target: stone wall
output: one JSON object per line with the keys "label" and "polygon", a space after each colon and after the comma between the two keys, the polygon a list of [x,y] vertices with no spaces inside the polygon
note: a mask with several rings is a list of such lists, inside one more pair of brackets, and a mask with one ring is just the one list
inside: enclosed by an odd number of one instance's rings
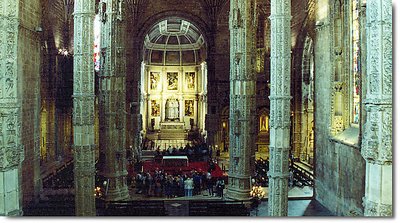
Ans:
{"label": "stone wall", "polygon": [[24,160],[22,164],[22,177],[21,186],[23,194],[23,203],[25,204],[38,195],[38,190],[40,187],[39,150],[39,141],[40,131],[39,127],[40,113],[40,49],[40,33],[36,31],[36,27],[40,26],[41,9],[39,0],[20,0],[20,25],[18,39],[18,70],[20,89],[20,97],[22,100],[21,142],[24,147]]}
{"label": "stone wall", "polygon": [[[315,51],[315,125],[315,196],[318,201],[336,215],[363,215],[362,198],[364,196],[365,162],[361,155],[358,146],[358,133],[359,129],[346,126],[346,130],[340,134],[333,136],[331,133],[332,128],[331,123],[331,110],[333,93],[333,54],[332,42],[333,40],[333,29],[329,16],[333,7],[328,6],[333,2],[328,0],[318,0],[316,10],[316,28]],[[351,139],[351,143],[345,142],[345,138]],[[348,116],[351,114],[344,114]]]}
{"label": "stone wall", "polygon": [[362,157],[359,149],[348,146],[338,142],[328,142],[328,146],[322,147],[318,147],[317,154],[317,158],[315,171],[316,179],[315,183],[316,199],[320,202],[336,215],[342,216],[363,215],[362,197],[364,196],[365,172],[365,161]]}

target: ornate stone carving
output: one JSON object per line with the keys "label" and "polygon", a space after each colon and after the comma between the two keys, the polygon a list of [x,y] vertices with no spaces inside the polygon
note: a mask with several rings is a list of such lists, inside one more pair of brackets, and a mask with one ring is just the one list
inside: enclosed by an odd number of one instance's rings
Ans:
{"label": "ornate stone carving", "polygon": [[6,176],[6,181],[11,181],[8,187],[0,187],[0,204],[5,204],[7,205],[0,205],[0,215],[22,215],[22,204],[20,203],[22,200],[20,191],[21,183],[18,179],[20,178],[20,171],[16,171],[20,166],[24,156],[24,149],[21,143],[21,127],[20,120],[22,119],[21,110],[21,91],[18,91],[20,83],[17,64],[17,58],[19,53],[18,48],[19,43],[18,39],[20,27],[19,26],[20,14],[19,12],[18,1],[1,1],[0,6],[0,49],[2,49],[0,59],[0,138],[0,176]]}
{"label": "ornate stone carving", "polygon": [[96,215],[93,190],[94,186],[94,167],[95,163],[94,144],[94,77],[94,67],[92,59],[93,29],[94,1],[79,1],[75,1],[74,20],[74,73],[73,114],[74,136],[75,139],[74,144],[75,183],[76,201],[76,215],[81,216]]}
{"label": "ornate stone carving", "polygon": [[[366,176],[366,187],[371,189],[366,191],[364,199],[365,215],[370,216],[392,216],[392,204],[382,204],[373,202],[376,200],[382,200],[391,201],[391,198],[386,198],[387,194],[392,194],[392,187],[386,183],[392,180],[391,174],[383,174],[378,182],[370,182],[367,179],[376,177],[375,174],[380,171],[387,171],[391,173],[392,163],[392,61],[392,12],[391,1],[387,0],[368,0],[366,9],[367,21],[367,30],[366,34],[367,38],[367,66],[367,91],[365,100],[363,100],[366,112],[366,122],[363,128],[363,137],[361,153],[364,158],[367,162],[366,174],[371,176]],[[368,185],[373,183],[375,185]]]}
{"label": "ornate stone carving", "polygon": [[7,148],[6,149],[6,159],[10,167],[18,166],[20,164],[21,158],[21,149],[17,147],[9,147]]}
{"label": "ornate stone carving", "polygon": [[393,206],[391,205],[379,203],[374,202],[369,200],[365,197],[363,199],[363,204],[365,208],[364,213],[365,216],[393,216]]}
{"label": "ornate stone carving", "polygon": [[271,35],[271,90],[270,103],[271,107],[270,120],[270,157],[269,186],[269,216],[287,216],[287,195],[288,191],[287,187],[288,169],[289,144],[290,110],[290,69],[291,65],[290,60],[291,56],[290,33],[290,27],[291,11],[290,0],[285,0],[281,1],[271,1],[271,30],[276,30]]}
{"label": "ornate stone carving", "polygon": [[242,2],[231,1],[230,4],[231,11],[230,16],[230,28],[231,36],[233,37],[230,50],[231,54],[231,69],[232,67],[230,78],[231,83],[230,94],[230,136],[230,158],[230,167],[229,176],[231,184],[229,185],[227,196],[237,199],[248,199],[250,188],[249,182],[251,173],[250,165],[254,156],[255,139],[252,135],[254,123],[251,123],[255,116],[255,87],[256,83],[255,72],[252,62],[256,52],[255,47],[254,35],[256,27],[253,23],[253,14],[252,7],[255,3],[251,0],[247,0]]}
{"label": "ornate stone carving", "polygon": [[[106,200],[120,200],[128,197],[128,191],[126,183],[124,179],[127,173],[124,171],[125,163],[125,159],[119,159],[121,152],[125,150],[125,129],[126,125],[125,96],[125,63],[126,57],[125,57],[123,33],[125,24],[125,8],[120,0],[107,0],[106,17],[103,23],[101,42],[102,51],[106,53],[101,56],[102,66],[100,70],[100,94],[105,98],[98,108],[103,111],[100,117],[100,123],[103,127],[103,131],[100,132],[101,144],[101,149],[106,154],[104,166],[102,168],[102,174],[110,180],[110,187]],[[140,3],[136,1],[132,3],[139,4]]]}
{"label": "ornate stone carving", "polygon": [[392,161],[392,114],[391,107],[382,107],[385,108],[381,111],[377,110],[377,107],[372,107],[369,105],[367,105],[367,120],[364,126],[364,132],[362,152],[363,157],[370,162],[383,164],[388,162],[391,163]]}

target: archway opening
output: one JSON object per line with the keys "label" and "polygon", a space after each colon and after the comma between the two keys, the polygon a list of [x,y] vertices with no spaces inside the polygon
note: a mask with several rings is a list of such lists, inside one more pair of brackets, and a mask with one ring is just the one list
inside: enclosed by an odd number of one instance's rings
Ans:
{"label": "archway opening", "polygon": [[141,95],[140,112],[142,116],[142,150],[158,150],[162,151],[172,147],[178,149],[183,148],[188,144],[193,146],[204,142],[206,137],[205,122],[205,116],[207,112],[207,66],[206,62],[207,52],[205,39],[203,34],[197,26],[191,22],[178,17],[169,17],[159,21],[151,27],[145,36],[143,46],[143,56],[141,74]]}

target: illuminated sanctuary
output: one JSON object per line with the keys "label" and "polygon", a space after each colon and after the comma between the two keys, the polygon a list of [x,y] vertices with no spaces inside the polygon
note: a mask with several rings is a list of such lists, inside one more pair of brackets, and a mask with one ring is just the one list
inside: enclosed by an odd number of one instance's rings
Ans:
{"label": "illuminated sanctuary", "polygon": [[180,18],[171,17],[160,22],[150,29],[149,33],[145,35],[144,45],[144,55],[141,73],[141,90],[140,95],[141,99],[140,108],[140,113],[143,119],[142,134],[154,143],[150,149],[160,148],[165,149],[169,146],[181,147],[189,143],[188,136],[189,132],[194,132],[206,134],[205,127],[205,116],[207,112],[207,79],[206,46],[204,38],[199,29],[189,22]]}
{"label": "illuminated sanctuary", "polygon": [[0,191],[0,216],[355,216],[393,216],[392,73],[392,1],[386,0],[93,0],[0,0]]}

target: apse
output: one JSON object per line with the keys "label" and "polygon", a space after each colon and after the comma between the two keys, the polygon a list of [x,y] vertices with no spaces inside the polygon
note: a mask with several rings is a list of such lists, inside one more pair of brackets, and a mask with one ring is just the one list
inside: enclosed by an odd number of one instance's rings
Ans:
{"label": "apse", "polygon": [[143,56],[141,76],[141,94],[142,98],[140,107],[140,112],[142,116],[142,149],[147,150],[153,150],[157,149],[164,150],[170,146],[179,148],[184,146],[194,140],[204,140],[206,136],[205,125],[205,117],[207,110],[207,81],[206,44],[203,33],[191,22],[181,18],[175,17],[169,17],[158,22],[151,28],[145,36],[143,46]]}

